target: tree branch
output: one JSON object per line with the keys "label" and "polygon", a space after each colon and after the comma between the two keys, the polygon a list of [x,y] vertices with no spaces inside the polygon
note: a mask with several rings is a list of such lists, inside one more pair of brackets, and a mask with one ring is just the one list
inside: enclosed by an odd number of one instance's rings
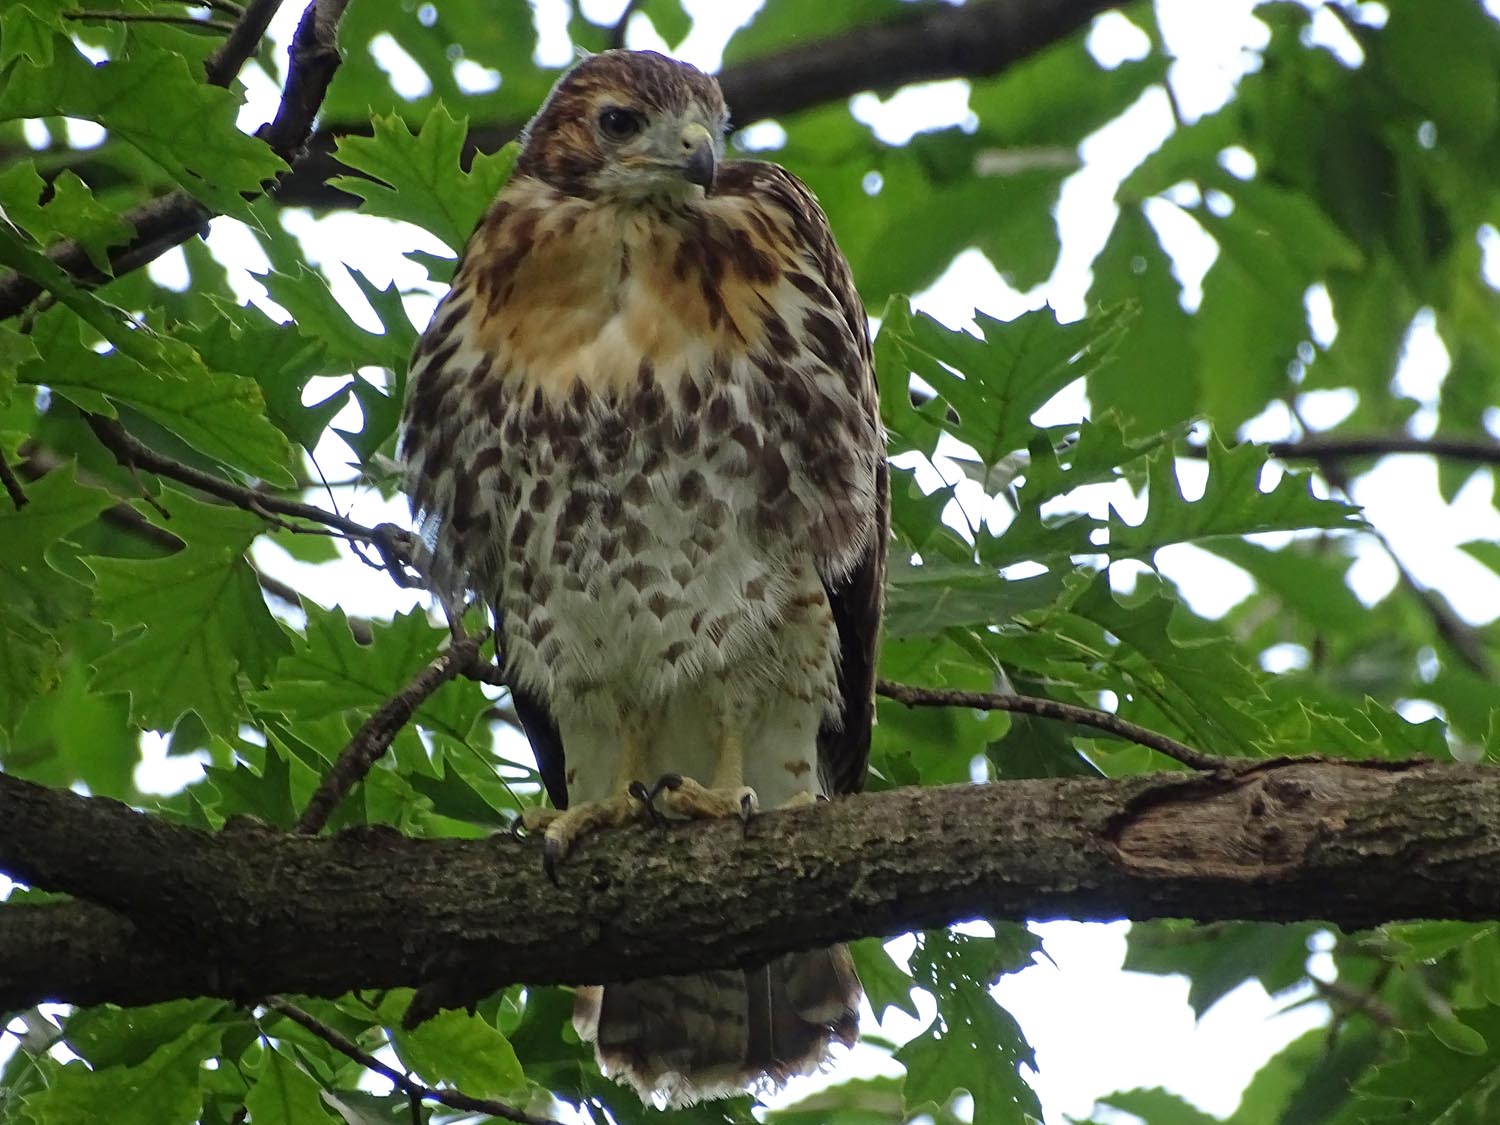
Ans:
{"label": "tree branch", "polygon": [[1407,918],[1490,919],[1500,915],[1500,771],[1476,766],[1282,759],[1198,774],[1154,775],[1115,781],[1056,779],[888,791],[759,815],[743,830],[737,821],[620,830],[585,840],[563,868],[560,887],[546,880],[536,840],[411,840],[387,828],[351,829],[327,838],[298,836],[238,820],[216,835],[132,811],[117,803],[0,776],[0,869],[33,886],[74,894],[90,902],[0,907],[0,1008],[26,1007],[42,1001],[145,1003],[192,995],[252,998],[281,993],[320,995],[459,979],[475,998],[507,983],[589,983],[754,963],[796,947],[942,925],[969,918],[1071,918],[1322,919],[1350,930]]}
{"label": "tree branch", "polygon": [[876,685],[876,693],[911,707],[960,707],[986,711],[996,710],[1024,714],[1091,727],[1157,751],[1195,770],[1213,770],[1233,765],[1232,760],[1202,752],[1161,734],[1107,712],[1045,698],[1009,693],[989,693],[923,688],[881,679]]}
{"label": "tree branch", "polygon": [[[1426,455],[1500,466],[1500,442],[1490,438],[1436,435],[1425,439],[1405,434],[1387,435],[1358,435],[1314,434],[1300,439],[1269,443],[1264,447],[1270,455],[1281,459],[1329,462],[1403,454]],[[1186,455],[1205,459],[1208,450],[1202,446],[1188,445]]]}

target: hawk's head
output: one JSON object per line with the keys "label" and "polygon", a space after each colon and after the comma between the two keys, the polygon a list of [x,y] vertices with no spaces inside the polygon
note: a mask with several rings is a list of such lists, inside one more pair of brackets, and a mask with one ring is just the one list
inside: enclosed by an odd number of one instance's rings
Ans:
{"label": "hawk's head", "polygon": [[694,67],[653,52],[614,50],[584,58],[561,78],[525,132],[516,174],[533,176],[572,196],[640,201],[654,197],[685,199],[711,188],[728,114],[716,80]]}

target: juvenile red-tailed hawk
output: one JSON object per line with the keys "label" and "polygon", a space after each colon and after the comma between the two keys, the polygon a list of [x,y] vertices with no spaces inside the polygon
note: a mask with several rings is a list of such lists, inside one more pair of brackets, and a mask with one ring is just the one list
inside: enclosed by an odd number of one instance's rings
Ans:
{"label": "juvenile red-tailed hawk", "polygon": [[[514,174],[477,229],[413,358],[403,440],[411,498],[433,551],[435,577],[455,596],[470,590],[493,605],[507,678],[556,811],[535,810],[527,825],[545,831],[549,870],[583,833],[655,814],[671,818],[738,815],[860,789],[865,775],[887,531],[887,477],[866,316],[826,219],[809,190],[779,166],[720,160],[727,113],[716,81],[691,66],[648,52],[611,51],[583,60],[560,81],[528,129]],[[581,990],[576,1020],[608,1073],[675,1105],[770,1084],[817,1067],[833,1042],[854,1041],[860,986],[843,946],[783,956],[764,968],[662,978]]]}

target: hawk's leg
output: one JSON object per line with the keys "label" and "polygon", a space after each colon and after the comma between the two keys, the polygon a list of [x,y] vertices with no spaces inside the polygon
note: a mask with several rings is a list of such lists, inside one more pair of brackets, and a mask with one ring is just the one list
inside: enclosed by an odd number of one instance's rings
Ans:
{"label": "hawk's leg", "polygon": [[651,807],[670,819],[713,819],[736,817],[747,823],[759,807],[755,790],[743,784],[744,766],[744,743],[737,731],[725,729],[721,735],[718,758],[711,783],[707,788],[693,779],[673,773],[663,775],[648,793]]}
{"label": "hawk's leg", "polygon": [[557,866],[568,856],[579,839],[597,831],[657,818],[657,811],[652,807],[638,778],[644,770],[645,758],[643,743],[638,731],[631,729],[622,734],[622,751],[611,796],[600,799],[572,804],[565,810],[534,807],[522,811],[522,825],[528,832],[544,830],[544,869],[555,883]]}

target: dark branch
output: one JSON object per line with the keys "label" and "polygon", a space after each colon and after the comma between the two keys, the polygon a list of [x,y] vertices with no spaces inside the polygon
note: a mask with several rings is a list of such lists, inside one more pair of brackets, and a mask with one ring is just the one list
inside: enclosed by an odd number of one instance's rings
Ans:
{"label": "dark branch", "polygon": [[[1312,460],[1324,463],[1403,454],[1426,455],[1500,466],[1500,441],[1485,437],[1436,436],[1424,438],[1404,434],[1390,435],[1314,435],[1299,439],[1269,443],[1264,447],[1273,457],[1289,460]],[[1188,446],[1187,455],[1200,458],[1207,456],[1206,449],[1200,446]]]}
{"label": "dark branch", "polygon": [[475,662],[484,636],[459,639],[431,662],[362,724],[333,767],[323,778],[297,822],[296,831],[306,834],[317,834],[353,786],[362,780],[423,702],[445,683],[454,678]]}
{"label": "dark branch", "polygon": [[98,415],[88,415],[87,420],[94,434],[123,467],[154,473],[187,485],[225,502],[276,523],[275,517],[283,516],[331,528],[352,542],[370,544],[381,554],[385,568],[400,585],[419,585],[419,577],[410,569],[416,550],[415,537],[408,531],[391,524],[382,524],[372,528],[312,504],[288,499],[246,487],[159,453],[136,438],[115,420]]}
{"label": "dark branch", "polygon": [[1157,751],[1195,770],[1209,771],[1232,765],[1232,760],[1199,751],[1159,733],[1106,712],[1044,698],[1007,693],[986,693],[923,688],[881,679],[876,686],[876,693],[911,707],[959,707],[985,711],[994,710],[1033,715],[1042,718],[1088,726]]}
{"label": "dark branch", "polygon": [[334,1029],[284,998],[275,997],[267,1002],[267,1007],[281,1014],[320,1038],[342,1054],[386,1078],[410,1097],[437,1102],[452,1108],[474,1113],[483,1113],[526,1125],[562,1125],[555,1120],[536,1117],[497,1100],[476,1098],[454,1090],[445,1090],[428,1087],[383,1062]]}
{"label": "dark branch", "polygon": [[0,869],[29,884],[92,901],[0,908],[0,1010],[44,1001],[145,1003],[185,996],[337,995],[352,990],[462,980],[477,998],[507,983],[588,983],[755,963],[792,948],[947,924],[967,918],[1323,920],[1351,930],[1408,918],[1491,919],[1500,915],[1500,771],[1478,766],[1282,759],[1205,773],[1157,775],[1117,780],[1040,780],[891,791],[759,815],[747,827],[725,822],[621,830],[586,840],[563,868],[560,887],[546,880],[536,840],[411,840],[388,828],[362,828],[318,839],[237,821],[217,836],[129,810],[121,804],[0,776]]}

